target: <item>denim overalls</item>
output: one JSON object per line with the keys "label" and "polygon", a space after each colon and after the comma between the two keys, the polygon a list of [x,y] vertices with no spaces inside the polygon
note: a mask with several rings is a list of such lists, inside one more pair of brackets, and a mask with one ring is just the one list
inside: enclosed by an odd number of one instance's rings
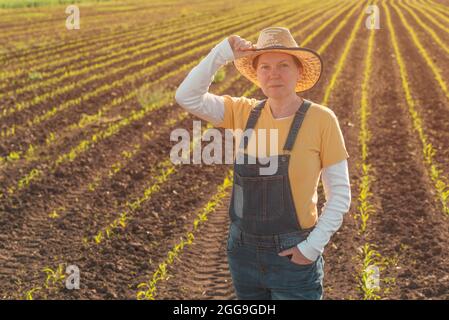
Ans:
{"label": "denim overalls", "polygon": [[[264,300],[269,299],[322,299],[323,294],[324,260],[321,254],[313,263],[306,265],[300,265],[290,260],[290,256],[279,256],[278,253],[294,246],[306,239],[308,235],[314,228],[302,229],[297,218],[288,175],[288,170],[290,154],[303,120],[312,102],[305,100],[296,113],[284,146],[285,154],[270,156],[277,157],[278,168],[273,175],[261,175],[259,169],[268,165],[253,158],[256,163],[249,161],[250,156],[245,153],[241,154],[245,162],[241,164],[234,160],[234,175],[232,195],[230,202],[229,213],[231,222],[227,242],[227,257],[235,291],[238,299]],[[245,130],[254,128],[267,99],[265,99],[252,110],[248,119]],[[247,149],[248,139],[241,138],[244,145],[243,151]]]}

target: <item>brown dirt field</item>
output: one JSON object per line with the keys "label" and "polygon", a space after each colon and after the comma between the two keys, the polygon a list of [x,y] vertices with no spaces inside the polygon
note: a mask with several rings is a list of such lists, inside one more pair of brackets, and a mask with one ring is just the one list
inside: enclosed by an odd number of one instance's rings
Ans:
{"label": "brown dirt field", "polygon": [[[172,145],[168,140],[173,127],[163,126],[166,120],[184,111],[174,101],[121,130],[119,134],[101,141],[72,161],[60,165],[56,171],[49,170],[49,165],[95,131],[106,128],[108,123],[99,123],[82,131],[71,131],[52,148],[46,149],[41,160],[32,162],[21,161],[0,167],[0,189],[4,192],[32,168],[42,168],[44,176],[16,194],[0,196],[0,299],[22,299],[29,289],[41,287],[32,295],[36,299],[135,299],[139,283],[148,281],[167,254],[191,228],[198,212],[206,204],[222,183],[231,165],[180,165],[141,207],[132,212],[126,227],[117,229],[111,237],[96,245],[91,239],[141,195],[158,178],[160,162],[168,158]],[[328,105],[338,117],[349,155],[352,202],[342,226],[325,249],[325,300],[362,299],[358,281],[360,269],[359,250],[364,243],[370,242],[383,257],[397,259],[397,264],[382,271],[381,278],[395,278],[381,299],[449,299],[449,259],[446,253],[449,242],[449,216],[444,214],[423,158],[421,141],[413,128],[383,8],[379,4],[382,29],[376,30],[369,98],[370,115],[367,123],[371,134],[368,162],[372,165],[371,201],[375,209],[364,235],[358,234],[359,222],[356,218],[361,177],[360,128],[359,110],[362,91],[364,60],[368,44],[369,31],[362,26],[358,31],[330,97]],[[157,283],[156,299],[235,299],[225,251],[228,228],[229,191],[222,203],[196,231],[195,239],[167,269],[168,278]],[[388,4],[401,52],[406,63],[410,87],[423,123],[423,128],[437,152],[435,159],[444,175],[448,176],[448,101],[392,7]],[[82,104],[0,143],[0,155],[5,156],[12,146],[22,148],[31,142],[41,142],[49,131],[59,131],[80,118],[81,113],[93,113],[116,96],[123,96],[138,87],[176,69],[179,65],[169,65],[135,82],[135,87],[121,87]],[[326,69],[319,83],[302,96],[317,103],[321,102],[356,21],[365,8],[361,6],[322,54]],[[123,72],[30,109],[0,120],[0,127],[22,122],[47,109],[131,73],[138,72],[140,68],[131,68]],[[81,289],[68,291],[60,280],[45,289],[45,267],[55,268],[60,264],[78,266],[81,271]],[[442,72],[443,80],[449,83],[449,65],[444,53],[403,9],[402,11]],[[226,87],[225,94],[239,96],[252,85],[241,77],[227,87],[227,82],[238,74],[232,63],[226,67],[225,83],[212,84],[210,91],[215,93]],[[135,24],[145,17],[143,8],[129,3],[108,31],[99,32],[98,37],[119,30],[134,9],[139,11]],[[124,167],[110,179],[106,177],[111,165],[122,159],[123,150],[131,150],[137,142],[141,147],[132,159],[124,160]],[[139,108],[139,102],[125,101],[105,116],[110,119],[122,117]],[[317,50],[341,20],[337,18],[306,46]],[[183,71],[163,83],[169,91],[175,89],[189,71]],[[199,119],[190,115],[174,125],[192,132],[192,120]],[[206,12],[219,11],[203,2],[195,2],[188,6]],[[154,60],[151,64],[164,60],[177,53],[176,48],[169,45],[166,54]],[[17,33],[16,41],[22,39],[24,30],[11,19],[9,23]],[[96,176],[103,177],[94,192],[85,189]],[[57,21],[53,17],[47,20],[34,19],[36,25],[50,26]],[[209,49],[179,62],[183,64],[208,54]],[[320,186],[318,207],[320,212],[326,198]],[[18,96],[19,101],[47,91],[41,91]],[[438,29],[438,34],[449,47],[449,36]],[[49,213],[62,207],[58,218],[49,218]],[[236,25],[231,34],[245,33],[245,29]],[[124,61],[123,65],[146,56],[134,56]],[[251,96],[260,99],[264,97],[260,89]],[[17,50],[7,48],[12,56],[21,56]],[[15,37],[11,35],[0,39],[0,44]],[[298,3],[298,13],[309,5]],[[92,8],[89,18],[94,18],[97,11]],[[299,44],[308,34],[309,30],[298,39]],[[302,26],[294,26],[292,33],[301,30]],[[81,79],[68,79],[60,85]],[[422,19],[433,29],[437,30],[429,21]],[[111,11],[102,18],[116,15]],[[36,52],[47,47],[33,47]],[[449,6],[449,2],[439,0],[441,4]],[[86,30],[82,37],[90,37]]]}
{"label": "brown dirt field", "polygon": [[[4,150],[2,155],[6,156],[12,145],[17,149],[26,150],[29,143],[34,143],[34,141],[44,142],[50,128],[52,131],[61,129],[70,124],[79,122],[82,114],[92,115],[96,113],[100,107],[111,102],[111,91],[109,91],[83,102],[83,103],[62,112],[59,112],[56,116],[49,120],[33,126],[32,132],[26,128],[10,138],[6,138],[0,145],[0,150]],[[179,66],[191,62],[198,57],[189,57],[181,60],[173,66],[173,64],[160,68],[155,72],[137,80],[133,85],[128,87],[122,86],[114,89],[112,97],[123,96],[134,90],[142,85],[151,81],[156,81],[161,75],[175,70]],[[61,103],[73,99],[79,98],[83,93],[105,84],[112,83],[128,73],[138,72],[141,67],[135,67],[106,78],[92,86],[80,88],[59,96],[53,103]],[[42,114],[48,109],[55,105],[43,103],[14,114],[2,120],[8,127],[13,124],[22,124],[31,119],[37,114]],[[174,50],[172,46],[168,46],[167,50],[162,57],[152,60],[142,67],[147,67],[167,59],[172,55],[184,52],[184,50]],[[121,115],[128,113],[130,101],[125,100],[120,109],[114,108],[111,114],[105,115],[111,118],[115,118],[117,113]],[[146,56],[139,56],[133,57],[131,62],[136,59],[142,59]],[[208,54],[205,49],[201,55]],[[191,46],[184,49],[194,48],[196,46]],[[206,41],[200,42],[198,45],[206,43]],[[68,146],[74,145],[72,140]],[[168,85],[170,88],[174,85]]]}

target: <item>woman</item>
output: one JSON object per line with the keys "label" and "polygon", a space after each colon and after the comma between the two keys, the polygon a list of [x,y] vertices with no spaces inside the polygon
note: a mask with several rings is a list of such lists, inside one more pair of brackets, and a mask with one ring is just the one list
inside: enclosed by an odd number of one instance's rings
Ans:
{"label": "woman", "polygon": [[[276,172],[271,175],[262,175],[260,169],[266,167],[259,162],[249,163],[251,157],[256,158],[257,154],[249,151],[243,154],[243,163],[234,162],[234,181],[229,211],[231,221],[227,244],[228,261],[237,299],[323,299],[324,260],[322,254],[331,237],[341,226],[344,214],[349,211],[351,195],[347,162],[348,155],[336,115],[331,109],[300,97],[296,93],[310,89],[318,82],[322,71],[322,62],[320,56],[312,50],[299,47],[287,28],[271,27],[261,31],[256,45],[236,35],[224,39],[189,73],[176,92],[176,101],[189,112],[219,127],[230,129],[278,129],[277,153],[270,154],[268,158],[276,160],[278,164]],[[259,87],[268,98],[261,101],[244,97],[220,96],[207,92],[216,70],[233,60],[234,65],[241,74]],[[321,173],[326,199],[326,203],[319,218],[317,212],[317,186]],[[253,133],[250,139],[242,139],[244,152],[253,139],[259,139],[257,134]]]}

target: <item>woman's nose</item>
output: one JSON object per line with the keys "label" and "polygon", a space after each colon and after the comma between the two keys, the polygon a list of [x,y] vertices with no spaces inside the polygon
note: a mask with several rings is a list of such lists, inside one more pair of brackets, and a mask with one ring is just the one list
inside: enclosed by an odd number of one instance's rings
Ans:
{"label": "woman's nose", "polygon": [[270,71],[269,76],[270,79],[276,79],[280,77],[280,73],[277,71]]}
{"label": "woman's nose", "polygon": [[279,74],[278,70],[275,69],[277,68],[273,68],[272,70],[271,68],[270,75],[270,76],[274,77],[275,76],[277,77]]}
{"label": "woman's nose", "polygon": [[280,73],[280,70],[277,68],[271,68],[270,72],[270,76],[273,77],[279,77]]}

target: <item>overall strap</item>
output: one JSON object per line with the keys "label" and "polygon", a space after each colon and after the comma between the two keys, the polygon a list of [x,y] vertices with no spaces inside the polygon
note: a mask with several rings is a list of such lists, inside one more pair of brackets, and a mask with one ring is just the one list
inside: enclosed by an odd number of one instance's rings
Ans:
{"label": "overall strap", "polygon": [[303,102],[299,109],[296,111],[295,116],[289,131],[287,139],[284,146],[284,150],[286,150],[289,154],[292,149],[296,139],[298,133],[304,119],[306,113],[311,105],[311,102],[303,98]]}
{"label": "overall strap", "polygon": [[[244,132],[248,129],[254,129],[255,126],[259,117],[260,117],[261,111],[265,105],[266,101],[266,99],[264,99],[252,109],[248,118]],[[248,139],[244,139],[244,137],[242,137],[242,138],[244,145],[244,149],[242,150],[246,150],[249,140],[251,136],[249,136]]]}

